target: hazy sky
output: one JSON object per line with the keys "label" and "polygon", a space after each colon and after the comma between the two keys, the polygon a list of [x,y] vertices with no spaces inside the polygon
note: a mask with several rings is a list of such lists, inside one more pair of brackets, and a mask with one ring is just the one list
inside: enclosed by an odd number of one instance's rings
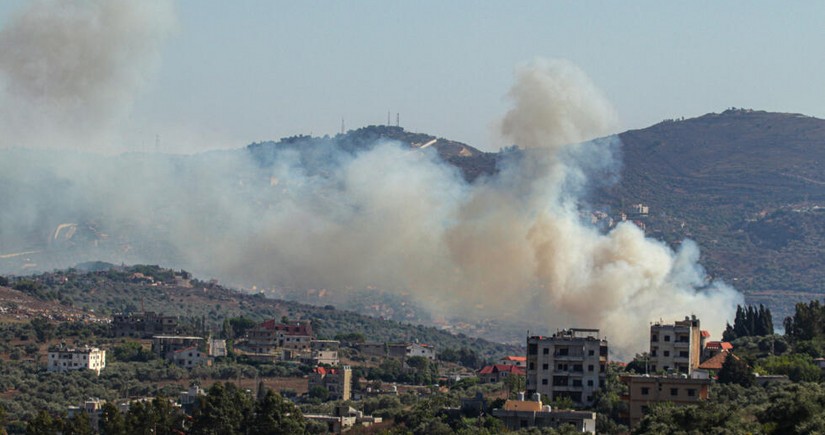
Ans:
{"label": "hazy sky", "polygon": [[[121,126],[123,148],[152,149],[158,134],[164,151],[191,151],[221,147],[239,147],[248,143],[297,134],[336,134],[344,117],[347,129],[387,122],[387,112],[400,113],[402,127],[469,143],[482,149],[495,150],[502,145],[490,126],[509,108],[505,95],[513,81],[513,68],[536,57],[568,59],[582,68],[616,106],[623,129],[642,128],[666,118],[696,116],[733,106],[825,116],[825,2],[594,2],[362,1],[342,2],[210,1],[176,1],[176,28],[163,44],[160,59]],[[24,1],[0,2],[0,26],[6,25],[14,11],[26,6]]]}

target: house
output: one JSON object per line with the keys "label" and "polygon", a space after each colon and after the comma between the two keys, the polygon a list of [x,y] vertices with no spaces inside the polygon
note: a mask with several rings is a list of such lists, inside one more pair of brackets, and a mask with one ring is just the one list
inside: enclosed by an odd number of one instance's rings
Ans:
{"label": "house", "polygon": [[492,383],[499,382],[508,376],[514,375],[521,376],[525,376],[526,372],[524,368],[513,365],[501,364],[492,365],[486,366],[479,370],[478,375],[480,383]]}
{"label": "house", "polygon": [[147,312],[125,313],[117,313],[113,315],[111,327],[111,333],[112,337],[120,337],[149,338],[155,335],[173,335],[177,332],[178,324],[178,318],[175,316],[166,316],[149,311]]}
{"label": "house", "polygon": [[89,423],[92,428],[98,428],[103,406],[107,401],[96,398],[91,398],[86,400],[79,406],[68,406],[67,413],[67,417],[70,419],[81,413],[85,413],[89,418]]}
{"label": "house", "polygon": [[302,357],[302,361],[306,364],[315,366],[320,365],[324,365],[337,366],[340,361],[338,355],[339,354],[340,342],[336,340],[312,340],[310,345],[311,351],[309,355]]}
{"label": "house", "polygon": [[596,434],[596,413],[587,411],[554,410],[548,405],[543,405],[540,398],[540,394],[534,393],[530,401],[524,400],[524,393],[519,393],[519,400],[507,400],[501,409],[493,409],[493,416],[501,420],[508,429],[514,431],[534,427],[543,427],[558,428],[564,425],[572,425],[577,432]]}
{"label": "house", "polygon": [[412,343],[407,345],[406,350],[406,358],[415,357],[421,357],[426,358],[432,361],[436,361],[436,352],[434,347],[427,344]]}
{"label": "house", "polygon": [[548,396],[551,401],[566,397],[571,399],[575,404],[588,405],[593,403],[595,392],[605,384],[608,355],[608,341],[599,337],[599,329],[581,329],[573,328],[555,333],[551,337],[533,336],[527,338],[527,350],[526,389],[529,396],[537,393]]}
{"label": "house", "polygon": [[705,361],[711,358],[720,353],[733,351],[733,346],[731,343],[722,341],[708,341],[705,345],[702,354],[702,361]]}
{"label": "house", "polygon": [[360,411],[346,405],[340,405],[335,407],[332,415],[316,414],[304,414],[305,419],[324,423],[328,433],[340,433],[345,432],[356,426],[361,426],[368,427],[382,422],[383,418],[365,415]]}
{"label": "house", "polygon": [[310,352],[310,344],[314,336],[309,320],[283,323],[276,323],[275,319],[270,319],[250,329],[247,333],[247,345],[252,352],[263,354],[273,354],[279,349],[284,351],[286,359],[292,359]]}
{"label": "house", "polygon": [[208,356],[205,352],[201,352],[197,347],[193,346],[192,347],[184,348],[172,351],[166,354],[166,358],[171,361],[176,365],[183,368],[191,368],[199,366],[212,366],[212,358]]}
{"label": "house", "polygon": [[51,372],[64,372],[74,370],[93,370],[99,375],[101,370],[106,366],[105,356],[106,352],[97,348],[87,346],[81,349],[58,349],[48,351],[48,357],[47,370]]}
{"label": "house", "polygon": [[520,367],[526,368],[527,364],[526,363],[526,356],[506,356],[499,359],[499,364],[512,365]]}
{"label": "house", "polygon": [[666,324],[661,321],[651,324],[650,329],[650,340],[649,367],[651,372],[673,372],[689,374],[699,366],[701,351],[703,347],[703,339],[700,328],[700,321],[695,316],[687,317],[682,321],[677,321],[672,324]]}
{"label": "house", "polygon": [[209,339],[207,345],[208,343],[208,355],[211,357],[224,357],[228,355],[226,341],[225,339]]}
{"label": "house", "polygon": [[348,366],[343,366],[339,368],[333,368],[317,367],[309,374],[308,381],[308,389],[311,390],[317,386],[326,388],[329,392],[329,400],[350,400],[351,396],[352,374],[352,369]]}
{"label": "house", "polygon": [[171,355],[170,354],[176,351],[193,347],[200,349],[204,349],[205,343],[204,339],[200,337],[190,336],[172,336],[161,335],[152,337],[152,351],[157,355],[164,358],[171,359]]}
{"label": "house", "polygon": [[628,386],[628,393],[621,398],[627,405],[627,410],[624,417],[628,422],[631,429],[636,426],[641,419],[648,411],[651,404],[665,402],[670,402],[676,405],[684,405],[693,404],[708,399],[711,380],[707,378],[698,378],[688,377],[682,374],[675,375],[628,375],[620,376],[621,382]]}

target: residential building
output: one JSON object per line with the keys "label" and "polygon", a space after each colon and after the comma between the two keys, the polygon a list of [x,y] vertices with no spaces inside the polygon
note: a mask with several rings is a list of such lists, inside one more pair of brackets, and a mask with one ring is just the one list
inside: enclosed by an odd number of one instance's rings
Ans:
{"label": "residential building", "polygon": [[426,358],[432,361],[436,361],[436,352],[434,347],[430,345],[426,344],[415,343],[407,344],[406,353],[406,358],[415,357],[421,357]]}
{"label": "residential building", "polygon": [[276,352],[279,348],[287,353],[289,357],[297,357],[304,353],[310,353],[310,344],[314,336],[309,320],[284,323],[276,323],[275,319],[270,319],[261,323],[247,332],[247,345],[253,352],[261,354],[271,354]]}
{"label": "residential building", "polygon": [[492,365],[486,366],[479,370],[478,375],[480,383],[492,383],[499,382],[509,376],[515,375],[518,376],[525,376],[526,373],[524,368],[513,365],[501,364]]}
{"label": "residential building", "polygon": [[702,361],[705,361],[711,358],[720,353],[729,352],[733,350],[733,346],[731,343],[722,341],[708,341],[705,345],[702,352]]}
{"label": "residential building", "polygon": [[526,356],[506,356],[499,359],[499,364],[512,365],[519,367],[526,368],[527,364],[526,363]]}
{"label": "residential building", "polygon": [[208,339],[208,355],[211,357],[225,357],[228,353],[225,339]]}
{"label": "residential building", "polygon": [[86,400],[79,406],[68,406],[67,413],[67,417],[70,419],[74,417],[81,412],[86,414],[88,416],[90,425],[95,432],[99,425],[100,417],[102,413],[102,409],[106,401],[98,398],[91,398]]}
{"label": "residential building", "polygon": [[695,403],[699,401],[708,399],[711,380],[707,378],[693,378],[682,375],[620,375],[620,380],[628,386],[628,394],[622,396],[622,400],[627,404],[627,413],[623,416],[628,422],[632,430],[647,412],[651,404],[663,402],[669,402],[679,405],[686,405]]}
{"label": "residential building", "polygon": [[305,419],[324,423],[328,433],[341,433],[349,430],[356,426],[368,427],[383,422],[382,417],[375,417],[368,415],[364,415],[362,411],[359,411],[347,405],[340,405],[335,407],[332,415],[318,414],[304,414]]}
{"label": "residential building", "polygon": [[178,318],[175,316],[166,316],[149,311],[150,312],[121,313],[117,313],[113,315],[111,327],[111,332],[113,337],[149,338],[155,335],[173,335],[177,332],[178,324]]}
{"label": "residential building", "polygon": [[700,321],[695,316],[687,317],[682,321],[677,321],[672,324],[666,324],[660,321],[652,324],[650,328],[650,338],[649,369],[651,373],[661,372],[665,373],[672,372],[689,374],[699,366],[701,351],[703,347],[703,340],[700,328]]}
{"label": "residential building", "polygon": [[204,348],[205,342],[203,338],[191,336],[169,336],[161,335],[159,336],[153,336],[152,351],[157,355],[166,358],[171,358],[170,354],[175,351],[193,347],[200,349]]}
{"label": "residential building", "polygon": [[212,359],[205,352],[201,352],[196,346],[189,347],[171,351],[166,354],[166,358],[171,361],[176,365],[183,368],[191,368],[199,366],[212,366]]}
{"label": "residential building", "polygon": [[526,389],[529,395],[536,393],[547,396],[551,400],[567,397],[577,404],[588,405],[593,403],[595,392],[605,385],[606,369],[608,358],[608,343],[606,339],[599,338],[599,329],[578,329],[574,328],[557,332],[550,337],[534,336],[527,338],[527,352]]}
{"label": "residential building", "polygon": [[363,343],[359,344],[358,348],[361,353],[366,356],[373,356],[395,358],[403,361],[407,358],[412,357],[423,357],[432,360],[436,360],[436,352],[434,347],[428,344],[416,343],[410,343],[402,342],[400,343]]}
{"label": "residential building", "polygon": [[539,393],[534,393],[530,401],[524,400],[524,393],[519,393],[519,400],[507,400],[501,409],[493,409],[493,416],[501,420],[508,429],[514,431],[534,427],[545,427],[558,428],[564,425],[573,425],[578,432],[596,434],[596,413],[587,411],[554,410],[548,405],[543,405]]}
{"label": "residential building", "polygon": [[311,349],[310,354],[302,359],[303,362],[309,365],[324,365],[337,366],[340,362],[338,354],[340,346],[340,342],[336,340],[313,340],[310,345]]}
{"label": "residential building", "polygon": [[310,390],[317,386],[325,387],[329,392],[329,400],[350,400],[351,396],[352,374],[352,369],[348,366],[343,366],[339,368],[333,368],[317,367],[309,374],[308,381],[308,389]]}
{"label": "residential building", "polygon": [[93,370],[99,375],[101,370],[105,367],[105,350],[87,346],[81,349],[63,349],[49,350],[47,368],[49,372],[64,372],[74,370]]}

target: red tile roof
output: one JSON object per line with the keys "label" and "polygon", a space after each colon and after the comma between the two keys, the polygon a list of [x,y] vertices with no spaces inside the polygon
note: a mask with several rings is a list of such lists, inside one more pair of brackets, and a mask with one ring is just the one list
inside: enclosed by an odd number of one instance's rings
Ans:
{"label": "red tile roof", "polygon": [[701,336],[704,338],[708,338],[712,335],[706,330],[701,330]]}
{"label": "red tile roof", "polygon": [[525,374],[524,368],[518,367],[513,365],[503,364],[496,364],[492,365],[486,366],[479,371],[479,374],[482,375],[492,374],[502,372],[508,372],[512,374],[521,375]]}
{"label": "red tile roof", "polygon": [[699,369],[714,370],[720,370],[724,362],[728,355],[730,355],[737,360],[740,359],[734,355],[724,351],[715,355],[711,358],[703,362],[699,365]]}
{"label": "red tile roof", "polygon": [[506,356],[501,359],[503,360],[519,362],[526,362],[526,357],[524,356]]}
{"label": "red tile roof", "polygon": [[730,350],[734,349],[732,344],[728,342],[716,341],[711,341],[706,344],[706,348],[708,349],[719,350]]}

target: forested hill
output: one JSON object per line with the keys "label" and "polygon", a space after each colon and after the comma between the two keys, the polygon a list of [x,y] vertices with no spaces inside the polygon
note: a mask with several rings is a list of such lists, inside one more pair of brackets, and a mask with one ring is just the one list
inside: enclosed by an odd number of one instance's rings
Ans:
{"label": "forested hill", "polygon": [[321,338],[331,339],[339,335],[359,334],[371,341],[388,342],[416,341],[433,345],[438,350],[470,348],[486,359],[524,352],[518,347],[496,343],[481,339],[452,334],[435,328],[366,316],[328,306],[320,307],[267,298],[260,294],[247,294],[223,286],[214,281],[207,282],[194,278],[187,272],[142,265],[127,267],[110,265],[86,272],[75,269],[7,279],[0,282],[42,303],[25,302],[22,298],[9,307],[8,301],[0,304],[2,315],[60,318],[77,317],[80,310],[94,317],[104,317],[114,312],[147,310],[180,317],[184,323],[198,324],[203,321],[207,327],[219,332],[225,319],[243,316],[258,321],[271,318],[280,319],[285,316],[292,320],[307,319],[312,321],[314,332]]}
{"label": "forested hill", "polygon": [[685,238],[696,239],[702,248],[702,262],[711,274],[727,281],[746,293],[755,302],[766,302],[784,317],[792,306],[791,301],[810,299],[810,293],[825,293],[825,120],[796,114],[731,109],[719,114],[709,114],[693,119],[665,121],[645,129],[629,131],[620,135],[623,145],[621,178],[618,184],[601,192],[597,201],[633,214],[632,204],[642,203],[650,207],[648,215],[633,217],[643,221],[650,235],[675,244]]}

